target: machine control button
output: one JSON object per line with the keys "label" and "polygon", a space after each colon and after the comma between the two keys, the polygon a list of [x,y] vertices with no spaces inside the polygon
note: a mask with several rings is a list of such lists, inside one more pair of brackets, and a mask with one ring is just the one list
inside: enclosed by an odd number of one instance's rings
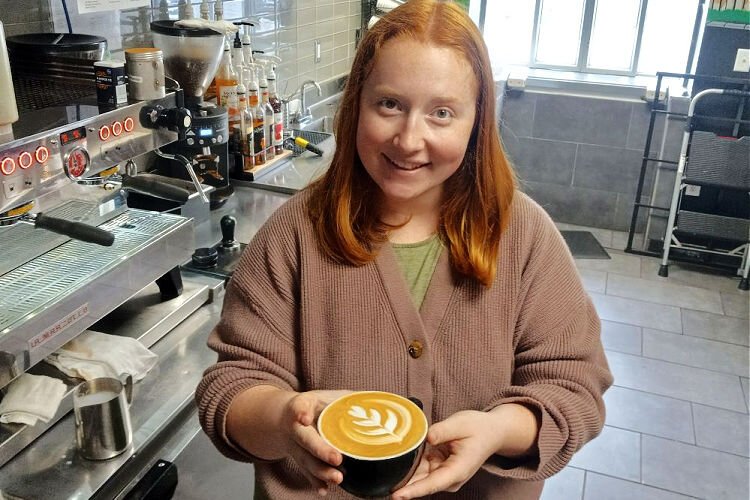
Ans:
{"label": "machine control button", "polygon": [[188,145],[193,146],[195,142],[193,138],[189,137],[188,137],[186,141]]}
{"label": "machine control button", "polygon": [[90,159],[88,152],[83,147],[76,147],[66,154],[64,160],[64,165],[67,175],[72,179],[76,180],[82,177],[85,173],[88,167]]}
{"label": "machine control button", "polygon": [[217,142],[223,142],[223,136],[220,134],[219,134],[216,139],[219,141]]}
{"label": "machine control button", "polygon": [[134,120],[132,117],[126,117],[123,123],[124,130],[127,132],[131,132],[134,128],[135,125]]}
{"label": "machine control button", "polygon": [[38,163],[42,164],[46,162],[48,160],[49,156],[49,151],[47,147],[43,146],[39,146],[36,150],[35,153],[35,157]]}
{"label": "machine control button", "polygon": [[99,132],[99,136],[100,140],[105,141],[109,139],[111,135],[111,130],[109,126],[105,125],[100,128]]}
{"label": "machine control button", "polygon": [[216,144],[217,140],[216,138],[211,138],[211,142],[212,144]]}
{"label": "machine control button", "polygon": [[33,163],[33,156],[28,152],[24,151],[19,155],[18,160],[18,165],[23,169],[28,169]]}
{"label": "machine control button", "polygon": [[113,135],[117,137],[121,135],[123,131],[123,126],[121,122],[117,121],[113,123],[111,127]]}
{"label": "machine control button", "polygon": [[15,160],[9,157],[5,157],[0,164],[0,171],[5,175],[11,175],[15,171],[16,167]]}
{"label": "machine control button", "polygon": [[200,139],[199,142],[199,144],[203,145],[205,141],[202,139]]}

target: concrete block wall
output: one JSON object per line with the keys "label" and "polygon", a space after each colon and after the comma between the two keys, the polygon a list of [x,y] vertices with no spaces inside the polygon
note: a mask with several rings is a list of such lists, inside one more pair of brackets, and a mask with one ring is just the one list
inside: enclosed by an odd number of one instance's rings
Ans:
{"label": "concrete block wall", "polygon": [[[517,173],[522,189],[543,206],[556,221],[623,231],[629,228],[650,116],[650,108],[646,102],[561,94],[529,90],[521,92],[513,90],[505,93],[501,100],[500,121],[503,143]],[[665,120],[659,118],[652,143],[652,157],[660,152]],[[653,168],[646,180],[644,194],[650,193],[654,172]]]}

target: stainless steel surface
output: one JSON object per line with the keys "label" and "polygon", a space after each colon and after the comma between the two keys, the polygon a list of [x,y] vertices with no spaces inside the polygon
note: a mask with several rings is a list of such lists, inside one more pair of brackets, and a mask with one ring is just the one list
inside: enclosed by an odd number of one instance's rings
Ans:
{"label": "stainless steel surface", "polygon": [[132,442],[132,430],[129,411],[129,407],[132,401],[132,377],[128,375],[125,382],[109,377],[103,377],[85,381],[78,385],[73,392],[73,402],[76,444],[82,457],[91,460],[106,460],[125,452]]}
{"label": "stainless steel surface", "polygon": [[335,137],[331,135],[316,145],[324,151],[323,157],[305,151],[300,157],[294,157],[288,161],[269,171],[265,172],[252,182],[238,181],[234,180],[233,184],[237,185],[250,186],[286,194],[293,194],[302,189],[326,171],[330,165],[335,149]]}
{"label": "stainless steel surface", "polygon": [[224,206],[211,213],[211,219],[197,225],[195,229],[196,239],[196,247],[208,247],[220,242],[222,238],[219,221],[223,215],[232,215],[238,220],[235,229],[235,240],[244,243],[249,243],[260,228],[271,215],[284,203],[290,198],[287,194],[257,189],[242,185],[235,185],[236,196],[232,197]]}
{"label": "stainless steel surface", "polygon": [[[93,248],[89,243],[71,240],[36,258],[0,276],[0,350],[14,354],[23,361],[24,370],[40,361],[151,282],[191,256],[193,248],[192,222],[182,217],[132,209],[99,226],[116,234],[114,246]],[[7,253],[23,252],[24,248],[16,247],[13,235],[17,225],[4,233],[3,248]]]}
{"label": "stainless steel surface", "polygon": [[221,303],[215,303],[200,308],[150,349],[159,356],[158,365],[134,387],[133,403],[130,410],[133,429],[132,449],[114,458],[104,461],[84,460],[76,450],[73,415],[69,414],[43,435],[39,440],[19,454],[2,468],[0,476],[0,491],[28,499],[49,498],[89,498],[104,486],[103,498],[113,498],[132,478],[134,465],[139,469],[147,465],[164,443],[164,439],[185,423],[185,411],[192,411],[193,392],[205,368],[215,360],[216,355],[206,347],[207,336],[219,318]]}
{"label": "stainless steel surface", "polygon": [[142,107],[160,105],[168,108],[177,106],[174,92],[164,98],[154,101],[137,103],[100,113],[97,106],[79,105],[41,110],[23,115],[14,126],[15,139],[0,143],[0,165],[5,166],[0,172],[0,213],[19,206],[58,190],[75,178],[92,176],[134,157],[176,140],[178,134],[163,128],[153,129],[142,126],[139,118]]}

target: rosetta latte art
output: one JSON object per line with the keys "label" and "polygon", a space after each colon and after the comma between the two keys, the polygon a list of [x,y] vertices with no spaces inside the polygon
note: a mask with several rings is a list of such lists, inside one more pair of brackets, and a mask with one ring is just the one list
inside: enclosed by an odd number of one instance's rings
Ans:
{"label": "rosetta latte art", "polygon": [[418,406],[408,399],[391,393],[379,391],[362,391],[348,394],[331,403],[320,413],[318,424],[318,429],[322,437],[330,444],[343,453],[353,457],[368,459],[380,459],[399,456],[419,446],[426,436],[427,428],[427,419]]}
{"label": "rosetta latte art", "polygon": [[349,439],[362,444],[377,445],[395,443],[401,443],[409,432],[411,428],[412,421],[410,412],[402,406],[389,401],[381,401],[381,405],[386,406],[384,410],[385,418],[379,409],[373,408],[366,409],[358,405],[351,406],[347,414],[353,418],[350,427],[342,426],[342,430],[348,434]]}

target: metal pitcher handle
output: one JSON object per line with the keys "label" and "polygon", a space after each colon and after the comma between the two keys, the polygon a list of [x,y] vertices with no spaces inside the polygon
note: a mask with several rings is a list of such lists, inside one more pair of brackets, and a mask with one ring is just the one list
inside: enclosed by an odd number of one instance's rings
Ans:
{"label": "metal pitcher handle", "polygon": [[132,404],[133,386],[133,376],[127,373],[122,373],[119,378],[124,387],[127,405],[129,406]]}

